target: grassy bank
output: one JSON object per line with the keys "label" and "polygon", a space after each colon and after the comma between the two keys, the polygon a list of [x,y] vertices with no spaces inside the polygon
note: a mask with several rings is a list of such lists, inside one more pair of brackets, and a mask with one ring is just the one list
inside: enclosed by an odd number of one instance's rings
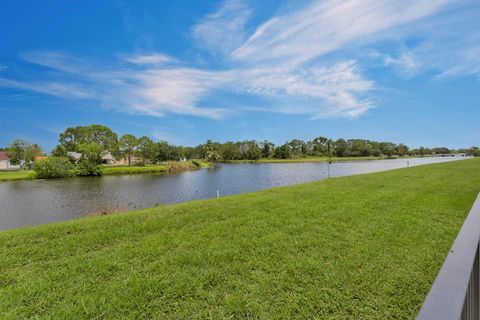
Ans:
{"label": "grassy bank", "polygon": [[246,194],[99,217],[93,217],[49,225],[0,232],[0,318],[64,318],[131,319],[256,318],[409,319],[414,319],[454,239],[480,188],[480,159],[464,160],[340,178]]}
{"label": "grassy bank", "polygon": [[20,170],[18,171],[4,171],[0,172],[0,181],[7,181],[22,180],[35,179],[35,174],[33,170]]}
{"label": "grassy bank", "polygon": [[[170,162],[160,165],[132,166],[102,166],[102,175],[111,175],[134,174],[163,173],[169,172],[170,173],[178,172],[200,168],[207,167],[210,165],[199,160],[190,160],[192,161],[180,162]],[[36,178],[34,170],[20,170],[18,171],[0,172],[0,181],[27,180]],[[74,175],[73,170],[71,175]]]}
{"label": "grassy bank", "polygon": [[160,173],[168,172],[171,173],[179,172],[196,169],[209,166],[209,164],[205,162],[198,160],[189,160],[191,161],[180,162],[174,161],[159,165],[133,166],[102,166],[102,175],[110,175],[133,174]]}
{"label": "grassy bank", "polygon": [[102,166],[102,175],[112,175],[131,174],[154,173],[160,173],[169,171],[167,165],[153,165],[149,166]]}

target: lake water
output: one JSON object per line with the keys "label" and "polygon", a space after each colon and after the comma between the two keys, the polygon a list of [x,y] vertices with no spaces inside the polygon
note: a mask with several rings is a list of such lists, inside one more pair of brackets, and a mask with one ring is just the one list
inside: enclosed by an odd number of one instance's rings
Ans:
{"label": "lake water", "polygon": [[[197,199],[216,197],[218,191],[221,196],[323,179],[328,177],[328,163],[247,163],[245,164],[221,164],[214,168],[203,169],[175,174],[165,174],[131,175],[27,181],[0,182],[0,230],[70,219],[105,210],[126,210],[149,207],[159,204],[182,202]],[[460,157],[428,157],[423,158],[395,159],[391,160],[343,162],[330,164],[330,176],[334,177],[373,172],[406,167],[408,162],[410,166],[464,159]]]}

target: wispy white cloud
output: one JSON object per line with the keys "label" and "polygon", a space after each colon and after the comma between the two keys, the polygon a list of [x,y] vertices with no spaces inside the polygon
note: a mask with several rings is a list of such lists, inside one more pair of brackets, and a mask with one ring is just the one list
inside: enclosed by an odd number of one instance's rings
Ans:
{"label": "wispy white cloud", "polygon": [[134,55],[125,57],[124,60],[134,64],[143,65],[152,65],[165,64],[174,63],[178,62],[178,60],[172,57],[162,54],[158,54],[152,53],[154,54]]}
{"label": "wispy white cloud", "polygon": [[[393,0],[382,1],[326,0],[298,4],[296,8],[274,16],[263,23],[244,41],[235,50],[231,50],[233,43],[238,43],[245,38],[245,25],[250,13],[243,2],[226,0],[220,10],[207,17],[199,26],[205,25],[212,26],[215,30],[228,31],[228,36],[237,41],[226,41],[230,44],[227,51],[222,46],[222,37],[217,37],[213,31],[209,48],[217,53],[223,54],[226,61],[234,59],[237,78],[235,82],[248,93],[276,99],[307,98],[311,101],[289,105],[290,107],[272,108],[272,112],[307,113],[316,118],[326,116],[357,117],[375,106],[375,99],[371,94],[376,87],[373,81],[365,77],[354,58],[332,60],[331,54],[388,41],[401,41],[402,37],[414,34],[415,30],[409,26],[446,11],[454,2],[450,0],[403,1]],[[426,69],[424,62],[414,52],[406,48],[400,52],[383,54],[383,64],[392,67],[405,78],[412,77]],[[233,4],[238,7],[236,12],[240,22],[233,28],[226,27],[229,21],[235,21],[224,9]],[[331,55],[326,62],[322,61],[327,54]],[[198,37],[198,32],[194,28],[194,37]],[[208,31],[200,34],[208,36]]]}
{"label": "wispy white cloud", "polygon": [[[162,116],[168,113],[173,113],[214,118],[218,120],[230,112],[220,108],[211,108],[198,106],[202,99],[206,97],[211,89],[220,85],[227,80],[223,73],[183,67],[166,64],[157,64],[152,62],[167,59],[159,59],[160,55],[149,55],[129,56],[130,61],[139,62],[133,67],[127,65],[120,60],[102,64],[84,59],[80,59],[67,54],[55,52],[33,52],[23,56],[27,61],[53,69],[60,73],[56,76],[59,82],[54,83],[40,82],[34,84],[27,82],[4,80],[0,82],[0,86],[6,86],[74,99],[89,98],[99,101],[107,108],[118,109],[125,112],[145,114],[153,116]],[[77,86],[60,84],[61,80],[81,83],[83,88],[89,88],[82,91]]]}
{"label": "wispy white cloud", "polygon": [[157,68],[130,75],[132,78],[137,80],[138,86],[132,89],[134,94],[140,101],[136,103],[135,108],[148,114],[160,116],[167,112],[216,118],[220,118],[229,111],[217,108],[199,108],[197,105],[201,99],[205,97],[211,89],[215,88],[229,79],[221,73],[188,68],[173,68],[161,69]]}
{"label": "wispy white cloud", "polygon": [[213,52],[225,53],[229,53],[242,44],[247,36],[245,33],[245,26],[251,15],[252,11],[243,0],[225,0],[220,6],[216,12],[208,15],[192,28],[193,37],[197,44]]}
{"label": "wispy white cloud", "polygon": [[[272,111],[294,114],[311,114],[314,119],[328,115],[330,116],[356,117],[374,107],[373,101],[362,96],[375,88],[374,82],[363,77],[355,61],[349,60],[340,62],[331,66],[316,66],[305,68],[297,68],[291,69],[283,67],[273,68],[269,67],[244,70],[242,77],[243,89],[248,92],[277,99],[290,99],[298,102]],[[312,101],[305,103],[306,98]]]}
{"label": "wispy white cloud", "polygon": [[461,48],[457,51],[455,55],[458,62],[456,63],[448,63],[452,61],[450,58],[439,60],[439,61],[445,61],[445,64],[437,66],[443,70],[438,76],[438,78],[443,78],[452,76],[469,75],[473,75],[480,76],[480,36],[479,39],[474,43],[470,45],[466,45]]}
{"label": "wispy white cloud", "polygon": [[233,56],[239,60],[254,62],[269,62],[279,60],[283,62],[298,63],[307,61],[354,43],[367,43],[378,39],[381,33],[435,13],[451,1],[447,0],[428,0],[422,1],[410,0],[402,1],[388,0],[384,1],[368,0],[363,1],[349,0],[343,1],[333,0],[313,1],[295,11],[275,17],[261,25],[257,30],[242,46],[235,50]]}
{"label": "wispy white cloud", "polygon": [[57,82],[23,82],[2,78],[0,78],[0,87],[19,89],[40,93],[45,94],[51,95],[62,98],[69,99],[87,99],[93,97],[88,91],[75,84],[68,84]]}
{"label": "wispy white cloud", "polygon": [[89,74],[91,71],[100,70],[101,66],[91,65],[87,59],[83,58],[76,57],[64,52],[54,51],[36,51],[24,53],[20,56],[26,61],[35,64],[61,71],[68,73],[77,74],[83,74],[81,73]]}
{"label": "wispy white cloud", "polygon": [[[39,52],[23,55],[28,61],[54,70],[59,73],[55,83],[39,82],[34,84],[27,82],[5,80],[0,85],[39,92],[59,97],[74,99],[88,99],[100,101],[104,107],[116,109],[125,112],[144,114],[154,116],[163,116],[168,113],[206,117],[220,119],[236,111],[231,109],[214,107],[205,104],[212,91],[221,89],[231,92],[261,96],[273,102],[280,98],[289,101],[310,98],[308,105],[295,104],[273,107],[269,111],[293,114],[308,114],[314,118],[326,115],[331,116],[356,117],[374,106],[372,100],[364,97],[365,93],[374,89],[374,83],[362,77],[361,72],[353,60],[340,62],[332,66],[316,66],[291,68],[282,66],[275,67],[269,66],[252,68],[240,67],[225,71],[206,70],[167,64],[130,65],[121,62],[126,59],[101,64],[94,61],[89,61],[66,54],[51,52]],[[75,83],[72,85],[61,85],[61,80]]]}
{"label": "wispy white cloud", "polygon": [[424,70],[424,63],[420,61],[419,57],[412,52],[414,51],[403,49],[391,54],[387,53],[374,52],[369,56],[373,58],[380,58],[383,62],[384,66],[393,68],[395,72],[405,78],[410,78],[415,76],[419,73]]}
{"label": "wispy white cloud", "polygon": [[[33,52],[22,55],[25,60],[54,70],[55,81],[26,81],[2,79],[0,85],[76,99],[90,99],[100,101],[103,106],[127,112],[159,116],[169,113],[215,118],[222,118],[236,111],[223,106],[209,104],[209,98],[218,91],[259,97],[270,104],[246,106],[241,109],[292,114],[306,114],[312,118],[333,117],[358,117],[376,106],[375,92],[378,86],[365,70],[373,63],[394,70],[403,77],[409,78],[428,70],[436,70],[439,78],[463,75],[480,75],[480,30],[475,27],[480,16],[480,5],[472,0],[466,0],[467,5],[458,5],[454,0],[387,0],[383,1],[329,0],[296,3],[262,23],[251,34],[247,32],[253,11],[244,0],[226,0],[191,29],[193,39],[198,46],[212,53],[214,62],[220,62],[221,68],[197,68],[158,52],[143,54],[119,55],[117,60],[101,61],[60,52]],[[365,59],[359,52],[374,49],[375,59]],[[407,43],[406,39],[413,39],[412,43]]]}

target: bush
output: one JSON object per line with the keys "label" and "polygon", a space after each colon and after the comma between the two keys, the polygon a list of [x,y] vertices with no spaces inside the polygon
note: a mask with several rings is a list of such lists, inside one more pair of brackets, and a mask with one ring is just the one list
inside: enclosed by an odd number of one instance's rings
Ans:
{"label": "bush", "polygon": [[196,159],[192,159],[194,160],[191,160],[192,164],[195,166],[199,168],[202,167],[202,161]]}
{"label": "bush", "polygon": [[66,177],[71,176],[71,171],[73,167],[69,160],[64,157],[48,157],[48,158],[41,160],[35,162],[34,170],[35,170],[37,178],[62,178]]}
{"label": "bush", "polygon": [[80,160],[77,165],[76,174],[79,176],[96,176],[101,175],[102,171],[101,165],[99,165],[93,162],[93,163],[87,160],[89,159],[80,159]]}
{"label": "bush", "polygon": [[103,150],[102,146],[93,142],[92,144],[83,144],[79,145],[77,149],[82,155],[80,159],[77,164],[76,174],[80,176],[94,176],[101,175],[101,168],[102,158],[101,154]]}

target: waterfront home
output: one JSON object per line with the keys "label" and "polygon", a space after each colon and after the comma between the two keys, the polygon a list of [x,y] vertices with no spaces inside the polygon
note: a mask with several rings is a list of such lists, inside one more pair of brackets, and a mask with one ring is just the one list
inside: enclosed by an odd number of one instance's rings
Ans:
{"label": "waterfront home", "polygon": [[[112,165],[116,164],[116,160],[108,150],[104,150],[101,155],[103,164]],[[68,152],[67,155],[76,162],[78,162],[83,154],[76,152]]]}
{"label": "waterfront home", "polygon": [[103,164],[112,165],[116,164],[116,160],[108,150],[106,150],[102,152],[102,160]]}
{"label": "waterfront home", "polygon": [[[144,163],[144,159],[143,158],[138,156],[133,155],[131,156],[130,157],[130,164],[137,164]],[[119,164],[127,165],[129,164],[129,160],[128,157],[125,157],[120,159],[116,162]]]}
{"label": "waterfront home", "polygon": [[6,151],[0,151],[0,170],[11,170],[18,169],[21,167],[14,165],[12,165]]}
{"label": "waterfront home", "polygon": [[74,152],[67,152],[68,157],[72,159],[76,162],[78,162],[80,159],[82,155],[80,154],[82,153]]}

